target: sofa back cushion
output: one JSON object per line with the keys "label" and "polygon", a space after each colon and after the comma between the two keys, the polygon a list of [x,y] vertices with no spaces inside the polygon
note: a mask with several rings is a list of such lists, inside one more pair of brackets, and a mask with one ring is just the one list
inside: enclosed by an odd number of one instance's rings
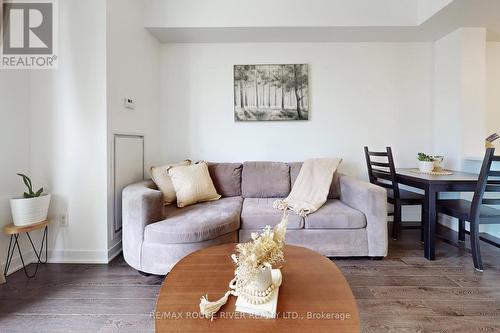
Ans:
{"label": "sofa back cushion", "polygon": [[212,201],[220,199],[221,195],[218,194],[208,171],[208,166],[206,162],[201,162],[193,165],[183,166],[177,166],[169,168],[168,172],[171,178],[172,183],[175,189],[177,198],[177,206],[180,208],[201,202]]}
{"label": "sofa back cushion", "polygon": [[176,193],[170,177],[168,174],[168,168],[175,166],[184,166],[191,165],[191,160],[186,160],[182,162],[168,164],[161,166],[155,167],[151,167],[150,171],[152,180],[153,180],[157,187],[163,194],[164,204],[167,205],[172,204],[176,202]]}
{"label": "sofa back cushion", "polygon": [[208,164],[209,172],[216,189],[218,193],[224,197],[228,197],[241,196],[241,177],[243,164],[239,163],[213,163],[209,162]]}
{"label": "sofa back cushion", "polygon": [[[338,169],[334,174],[332,182],[329,190],[328,199],[336,199],[340,198],[340,186]],[[291,187],[293,187],[303,163],[301,162],[292,162],[288,163],[290,166],[290,175]]]}
{"label": "sofa back cushion", "polygon": [[244,162],[243,164],[241,192],[244,198],[259,198],[286,197],[290,191],[290,168],[287,163],[275,162],[255,161],[257,162]]}

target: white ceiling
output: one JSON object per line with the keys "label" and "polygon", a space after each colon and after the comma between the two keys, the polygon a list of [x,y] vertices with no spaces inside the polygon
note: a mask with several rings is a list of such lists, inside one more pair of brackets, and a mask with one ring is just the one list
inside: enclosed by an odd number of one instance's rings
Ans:
{"label": "white ceiling", "polygon": [[500,41],[500,0],[251,0],[145,0],[145,27],[163,43],[210,42],[339,42],[382,41],[393,42],[434,41],[460,27],[486,27],[488,40]]}
{"label": "white ceiling", "polygon": [[[388,26],[417,25],[419,0],[146,0],[145,22],[148,27],[190,28],[209,27],[215,28],[228,27],[307,27],[320,26],[324,27],[339,26]],[[441,0],[430,0],[440,2]]]}
{"label": "white ceiling", "polygon": [[454,0],[417,0],[417,25],[420,25],[452,2]]}

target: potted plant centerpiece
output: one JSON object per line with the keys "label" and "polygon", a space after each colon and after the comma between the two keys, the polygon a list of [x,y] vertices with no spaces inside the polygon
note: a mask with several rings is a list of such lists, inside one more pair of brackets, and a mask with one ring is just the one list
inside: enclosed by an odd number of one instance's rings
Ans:
{"label": "potted plant centerpiece", "polygon": [[417,157],[419,162],[418,164],[419,168],[420,171],[424,173],[429,173],[433,171],[434,167],[434,160],[432,156],[422,153],[418,153]]}
{"label": "potted plant centerpiece", "polygon": [[47,219],[48,210],[50,202],[51,194],[43,194],[43,188],[38,189],[35,193],[30,178],[23,174],[18,174],[22,179],[27,188],[27,192],[24,193],[22,198],[15,198],[10,200],[11,209],[14,225],[19,226],[25,226],[41,222]]}

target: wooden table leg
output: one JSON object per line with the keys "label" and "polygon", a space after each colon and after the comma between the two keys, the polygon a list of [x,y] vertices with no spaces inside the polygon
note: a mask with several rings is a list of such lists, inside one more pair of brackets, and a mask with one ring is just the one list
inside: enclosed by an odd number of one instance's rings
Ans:
{"label": "wooden table leg", "polygon": [[437,194],[435,190],[430,186],[425,190],[424,215],[424,253],[425,257],[429,260],[435,260],[435,243],[436,221],[436,198]]}

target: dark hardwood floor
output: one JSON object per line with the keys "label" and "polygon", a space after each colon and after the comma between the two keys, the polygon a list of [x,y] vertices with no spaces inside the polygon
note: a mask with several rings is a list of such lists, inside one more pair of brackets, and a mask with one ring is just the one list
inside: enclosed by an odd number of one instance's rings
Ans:
{"label": "dark hardwood floor", "polygon": [[[401,240],[390,242],[389,256],[383,260],[355,259],[334,259],[344,273],[358,302],[363,332],[500,332],[500,250],[483,242],[482,246],[485,273],[474,272],[471,254],[442,241],[437,242],[437,261],[430,262],[424,259],[418,230],[403,230]],[[155,329],[150,313],[154,308],[162,278],[155,276],[146,277],[139,274],[125,263],[121,256],[108,265],[47,264],[40,269],[36,278],[28,281],[21,270],[8,277],[8,283],[0,286],[0,332],[149,332]]]}
{"label": "dark hardwood floor", "polygon": [[[389,255],[381,261],[373,261],[350,259],[335,261],[346,277],[357,300],[362,322],[362,332],[500,332],[500,249],[481,241],[485,272],[475,272],[470,251],[459,248],[442,241],[436,241],[436,260],[431,262],[423,258],[423,246],[419,241],[419,230],[403,230],[399,241],[390,240]],[[442,231],[452,243],[457,243],[456,233],[449,233],[449,229]]]}

